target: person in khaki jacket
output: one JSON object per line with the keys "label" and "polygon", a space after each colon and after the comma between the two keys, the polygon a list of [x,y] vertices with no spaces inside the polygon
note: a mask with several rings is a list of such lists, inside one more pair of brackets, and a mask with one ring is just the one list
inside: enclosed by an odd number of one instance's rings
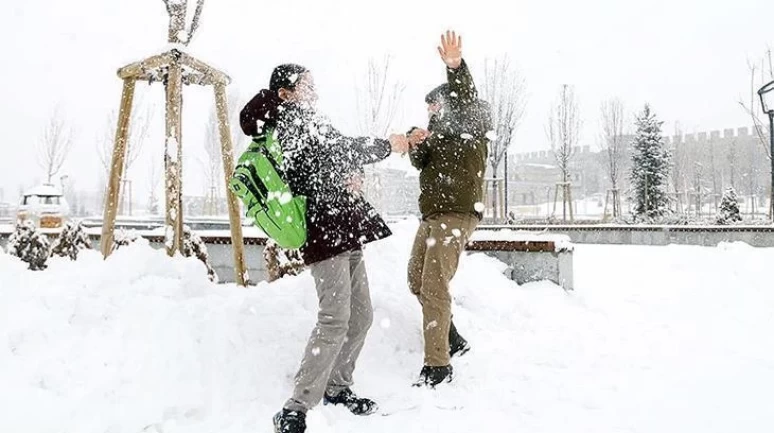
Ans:
{"label": "person in khaki jacket", "polygon": [[463,354],[469,350],[468,342],[459,335],[451,319],[451,297],[449,284],[456,272],[460,258],[471,235],[482,218],[484,178],[490,132],[492,128],[490,109],[487,103],[478,99],[478,94],[468,67],[462,57],[462,39],[452,31],[441,36],[440,57],[446,65],[447,82],[430,92],[426,98],[430,120],[427,129],[413,128],[409,134],[411,164],[420,171],[420,191],[419,204],[422,220],[416,236],[408,267],[408,283],[413,294],[417,296],[422,307],[425,354],[424,363],[417,386],[434,386],[452,380],[451,356]]}

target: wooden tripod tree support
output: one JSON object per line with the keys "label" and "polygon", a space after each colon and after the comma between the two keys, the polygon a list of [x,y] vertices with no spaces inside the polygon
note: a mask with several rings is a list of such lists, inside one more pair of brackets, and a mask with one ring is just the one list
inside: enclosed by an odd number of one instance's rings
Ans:
{"label": "wooden tripod tree support", "polygon": [[569,212],[570,222],[574,222],[574,217],[573,204],[571,190],[571,183],[567,182],[561,182],[556,184],[555,191],[555,199],[554,199],[552,215],[556,215],[556,209],[559,195],[561,190],[563,200],[562,202],[563,218],[563,222],[566,222],[567,218],[567,209],[569,204]]}
{"label": "wooden tripod tree support", "polygon": [[[142,61],[130,64],[118,70],[118,75],[124,83],[104,214],[101,244],[102,254],[106,259],[112,252],[116,216],[129,131],[129,124],[136,81],[162,82],[166,89],[166,130],[165,151],[166,229],[165,242],[167,253],[171,256],[182,250],[183,228],[182,183],[182,86],[191,84],[214,87],[215,103],[222,146],[222,154],[227,191],[230,175],[234,170],[233,154],[225,88],[231,79],[224,73],[191,56],[183,51],[196,29],[204,0],[199,0],[190,30],[185,31],[185,19],[188,0],[164,0],[170,17],[169,32],[169,42],[174,46],[167,52],[152,56]],[[240,286],[246,286],[249,281],[244,258],[244,247],[239,204],[233,193],[227,192],[236,281]]]}

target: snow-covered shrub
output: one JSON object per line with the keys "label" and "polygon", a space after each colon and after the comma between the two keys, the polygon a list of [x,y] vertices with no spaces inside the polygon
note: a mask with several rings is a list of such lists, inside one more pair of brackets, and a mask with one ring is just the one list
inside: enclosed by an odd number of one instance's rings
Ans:
{"label": "snow-covered shrub", "polygon": [[286,250],[281,248],[272,240],[269,239],[264,249],[264,258],[266,265],[268,282],[274,281],[288,275],[299,275],[303,270],[305,266],[300,254],[297,250]]}
{"label": "snow-covered shrub", "polygon": [[200,260],[206,267],[210,281],[214,282],[218,282],[218,277],[211,265],[209,258],[208,251],[205,244],[202,239],[187,226],[184,226],[182,248],[181,254],[186,257],[194,257]]}
{"label": "snow-covered shrub", "polygon": [[737,194],[733,187],[729,187],[724,193],[721,201],[719,213],[717,219],[717,224],[722,225],[734,224],[742,221]]}
{"label": "snow-covered shrub", "polygon": [[68,221],[62,231],[60,235],[53,245],[51,255],[55,255],[61,257],[69,257],[72,261],[77,260],[79,252],[84,249],[91,249],[91,243],[87,234],[81,222]]}
{"label": "snow-covered shrub", "polygon": [[113,242],[113,252],[117,251],[119,248],[127,246],[137,241],[139,237],[134,231],[128,232],[122,229],[115,234]]}
{"label": "snow-covered shrub", "polygon": [[46,261],[49,258],[50,244],[46,236],[40,233],[35,225],[32,221],[27,220],[17,225],[7,244],[7,252],[11,255],[16,256],[29,265],[29,269],[34,271],[47,269]]}

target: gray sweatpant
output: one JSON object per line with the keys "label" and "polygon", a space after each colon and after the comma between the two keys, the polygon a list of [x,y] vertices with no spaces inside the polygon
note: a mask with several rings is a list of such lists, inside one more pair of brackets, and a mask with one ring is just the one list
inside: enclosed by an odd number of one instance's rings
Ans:
{"label": "gray sweatpant", "polygon": [[315,280],[319,303],[318,322],[309,339],[301,365],[295,379],[295,386],[292,398],[287,401],[283,408],[294,411],[307,412],[321,401],[325,392],[334,395],[353,384],[353,372],[367,334],[373,319],[373,314],[367,277],[362,250],[345,253],[330,259],[311,265],[311,273]]}

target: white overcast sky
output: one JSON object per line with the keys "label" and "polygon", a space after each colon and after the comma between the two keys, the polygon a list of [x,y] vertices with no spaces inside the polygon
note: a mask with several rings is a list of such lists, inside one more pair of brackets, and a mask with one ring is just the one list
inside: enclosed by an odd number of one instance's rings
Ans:
{"label": "white overcast sky", "polygon": [[[278,63],[291,61],[308,65],[315,75],[323,107],[346,132],[354,129],[354,81],[364,68],[368,57],[394,56],[395,76],[407,83],[399,128],[424,122],[423,94],[444,79],[444,70],[435,50],[439,33],[453,27],[465,36],[465,56],[475,72],[481,69],[485,58],[507,54],[522,68],[530,96],[526,115],[516,137],[514,152],[546,148],[544,125],[549,106],[561,83],[575,84],[583,113],[583,144],[597,144],[599,103],[604,99],[618,95],[632,112],[648,101],[666,123],[668,134],[678,120],[687,132],[740,127],[750,123],[736,103],[748,90],[747,58],[759,58],[769,45],[774,47],[774,3],[770,0],[658,0],[636,1],[621,0],[463,1],[409,0],[373,1],[351,0],[207,0],[199,32],[189,48],[193,54],[222,68],[234,78],[234,87],[244,99],[267,84],[271,69]],[[0,28],[4,61],[0,73],[0,187],[5,188],[5,200],[15,200],[17,188],[40,180],[43,172],[35,163],[35,146],[48,115],[58,105],[75,131],[75,148],[63,172],[76,179],[79,188],[95,189],[100,168],[94,145],[105,133],[107,112],[117,107],[121,87],[116,68],[165,48],[167,17],[161,0],[3,0]],[[201,142],[212,95],[199,87],[186,89],[183,146],[191,159],[185,168],[186,193],[195,194],[201,192],[200,167],[195,159],[202,157]],[[150,160],[160,163],[163,144],[163,108],[157,105],[157,126],[133,172],[135,195],[146,196],[144,180]],[[137,88],[145,103],[162,102],[161,86]]]}

